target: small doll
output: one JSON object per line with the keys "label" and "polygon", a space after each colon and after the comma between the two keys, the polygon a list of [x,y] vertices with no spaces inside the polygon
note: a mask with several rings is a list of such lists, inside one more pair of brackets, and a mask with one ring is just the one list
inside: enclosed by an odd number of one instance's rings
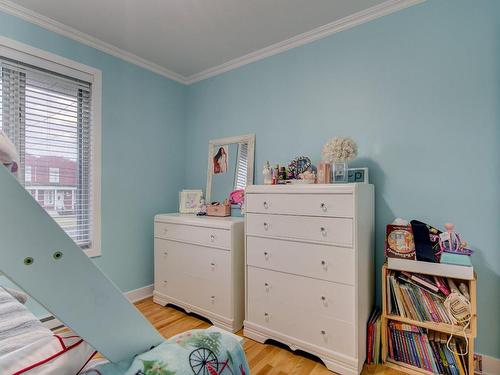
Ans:
{"label": "small doll", "polygon": [[454,231],[455,225],[451,223],[446,223],[444,226],[446,231],[440,234],[439,239],[440,253],[445,252],[458,254],[465,255],[472,255],[473,250],[466,248],[467,242],[463,241],[458,233]]}
{"label": "small doll", "polygon": [[263,169],[264,184],[267,185],[271,185],[273,180],[271,167],[269,161],[267,161]]}
{"label": "small doll", "polygon": [[203,195],[202,195],[200,199],[199,206],[199,212],[198,210],[197,216],[206,216],[207,214],[207,207],[205,199]]}

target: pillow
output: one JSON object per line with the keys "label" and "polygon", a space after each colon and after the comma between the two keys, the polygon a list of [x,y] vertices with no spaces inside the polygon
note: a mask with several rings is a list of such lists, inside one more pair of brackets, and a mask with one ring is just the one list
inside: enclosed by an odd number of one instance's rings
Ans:
{"label": "pillow", "polygon": [[25,375],[47,375],[51,374],[70,375],[74,375],[80,373],[96,352],[95,350],[78,336],[68,335],[54,335],[47,338],[43,338],[4,356],[0,357],[0,374]]}

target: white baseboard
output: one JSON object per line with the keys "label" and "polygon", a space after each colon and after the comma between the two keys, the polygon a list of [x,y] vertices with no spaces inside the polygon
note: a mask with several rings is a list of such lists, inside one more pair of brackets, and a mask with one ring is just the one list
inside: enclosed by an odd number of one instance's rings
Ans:
{"label": "white baseboard", "polygon": [[[153,293],[154,285],[153,284],[126,292],[124,294],[128,300],[132,303],[134,303],[147,298],[152,297]],[[48,316],[40,318],[45,327],[46,327],[52,330],[64,326],[64,324],[53,316]]]}
{"label": "white baseboard", "polygon": [[495,375],[500,374],[500,359],[498,358],[493,357],[485,355],[482,355],[483,372],[481,373],[484,375]]}
{"label": "white baseboard", "polygon": [[153,284],[133,290],[129,291],[125,293],[124,293],[130,302],[134,303],[139,301],[153,296],[153,292],[154,286]]}

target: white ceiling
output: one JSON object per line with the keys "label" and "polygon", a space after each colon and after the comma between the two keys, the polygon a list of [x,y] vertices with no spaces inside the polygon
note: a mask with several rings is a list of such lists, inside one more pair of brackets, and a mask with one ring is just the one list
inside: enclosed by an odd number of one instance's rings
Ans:
{"label": "white ceiling", "polygon": [[29,9],[156,64],[187,79],[202,72],[266,47],[319,27],[339,20],[382,3],[387,0],[84,0],[14,0],[13,3]]}

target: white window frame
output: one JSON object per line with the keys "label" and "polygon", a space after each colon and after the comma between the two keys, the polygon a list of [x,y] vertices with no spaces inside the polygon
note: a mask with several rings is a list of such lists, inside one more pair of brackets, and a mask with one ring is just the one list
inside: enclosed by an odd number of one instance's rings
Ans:
{"label": "white window frame", "polygon": [[49,183],[55,183],[59,184],[60,182],[60,177],[59,168],[55,167],[49,167]]}
{"label": "white window frame", "polygon": [[101,70],[80,63],[8,38],[0,36],[0,54],[9,58],[15,60],[87,82],[91,83],[92,133],[91,177],[92,185],[92,247],[82,250],[90,257],[102,256],[101,247],[101,113],[102,91],[102,74]]}

